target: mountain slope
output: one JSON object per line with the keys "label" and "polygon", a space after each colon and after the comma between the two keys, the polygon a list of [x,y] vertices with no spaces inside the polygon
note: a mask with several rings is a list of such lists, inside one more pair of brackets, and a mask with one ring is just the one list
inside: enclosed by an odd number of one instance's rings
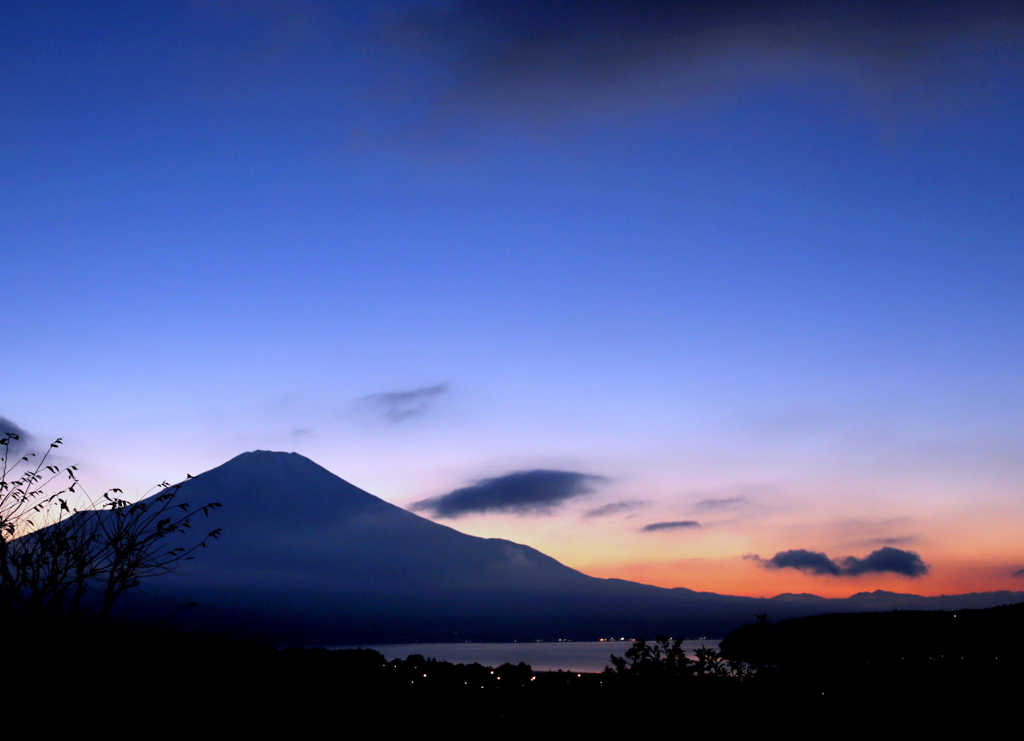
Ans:
{"label": "mountain slope", "polygon": [[664,588],[584,575],[531,548],[508,541],[469,536],[396,507],[352,485],[297,453],[249,452],[182,484],[177,498],[196,507],[214,501],[222,504],[207,521],[195,521],[197,531],[221,527],[224,533],[180,572],[150,580],[125,603],[127,613],[162,619],[188,602],[199,604],[174,618],[189,624],[259,636],[279,642],[326,643],[423,640],[525,640],[562,637],[593,638],[603,635],[722,635],[761,612],[776,619],[821,613],[896,608],[945,609],[1023,601],[1020,592],[933,599],[888,593],[860,594],[846,600],[828,600],[807,595],[784,595],[768,600]]}
{"label": "mountain slope", "polygon": [[209,526],[223,528],[222,537],[203,553],[188,578],[172,577],[169,582],[218,584],[227,587],[258,579],[265,586],[279,583],[290,590],[297,583],[328,591],[341,588],[384,593],[432,592],[443,590],[563,589],[596,581],[529,547],[502,540],[472,537],[418,516],[369,494],[300,455],[258,451],[244,454],[182,485],[177,498],[197,505],[216,500],[224,505],[210,516]]}

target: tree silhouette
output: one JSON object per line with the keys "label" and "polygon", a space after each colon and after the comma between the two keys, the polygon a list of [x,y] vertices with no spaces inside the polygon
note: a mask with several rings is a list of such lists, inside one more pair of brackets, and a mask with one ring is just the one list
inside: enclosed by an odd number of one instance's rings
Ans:
{"label": "tree silhouette", "polygon": [[690,660],[686,655],[682,645],[684,639],[658,636],[654,644],[649,644],[643,639],[635,641],[624,657],[610,656],[614,668],[611,672],[636,679],[653,680],[679,679],[693,674]]}
{"label": "tree silhouette", "polygon": [[[86,495],[76,476],[77,466],[62,467],[46,463],[51,453],[63,443],[56,439],[33,468],[33,453],[10,461],[11,443],[19,438],[13,433],[0,435],[0,609],[56,618],[107,617],[120,595],[146,578],[171,573],[221,533],[216,528],[198,540],[184,538],[176,548],[170,537],[189,534],[195,514],[206,515],[221,504],[209,503],[191,512],[188,504],[176,500],[180,485],[159,484],[160,493],[138,502],[125,500],[121,489],[112,489],[96,499]],[[57,480],[71,482],[57,492],[49,492]]]}
{"label": "tree silhouette", "polygon": [[714,677],[722,679],[744,680],[754,675],[754,668],[741,661],[726,661],[717,650],[703,646],[694,650],[695,659],[690,659],[682,646],[684,639],[658,636],[652,645],[642,639],[636,640],[623,657],[611,655],[612,667],[607,667],[605,672],[625,681],[659,684],[670,682],[688,681],[696,677]]}

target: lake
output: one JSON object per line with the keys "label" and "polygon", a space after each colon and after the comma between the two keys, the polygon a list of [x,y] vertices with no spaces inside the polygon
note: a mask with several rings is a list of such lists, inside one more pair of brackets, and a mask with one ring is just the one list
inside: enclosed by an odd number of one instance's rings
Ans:
{"label": "lake", "polygon": [[[622,656],[632,645],[632,641],[553,641],[549,642],[494,643],[437,643],[369,645],[360,647],[378,651],[389,661],[396,658],[404,659],[413,654],[458,664],[478,663],[482,665],[495,667],[505,663],[527,663],[536,671],[552,671],[563,670],[581,672],[602,672],[610,663],[609,658],[611,654]],[[692,659],[694,650],[703,646],[718,650],[720,640],[693,640],[682,643],[688,654]],[[355,646],[334,646],[330,648],[355,648]]]}

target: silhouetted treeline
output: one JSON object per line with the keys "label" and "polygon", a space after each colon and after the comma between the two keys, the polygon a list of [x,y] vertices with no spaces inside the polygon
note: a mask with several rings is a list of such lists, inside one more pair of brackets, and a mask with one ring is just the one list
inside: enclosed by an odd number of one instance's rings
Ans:
{"label": "silhouetted treeline", "polygon": [[1021,666],[1024,656],[1024,603],[980,610],[936,611],[896,611],[881,613],[836,614],[788,620],[773,624],[765,620],[739,628],[721,642],[721,651],[724,658],[747,662],[756,667],[761,682],[777,691],[837,698],[837,702],[887,701],[910,704],[921,702],[1015,702],[1023,687]]}
{"label": "silhouetted treeline", "polygon": [[[445,723],[488,724],[498,722],[528,731],[536,726],[601,730],[627,716],[629,709],[660,695],[673,698],[680,689],[677,684],[651,683],[632,673],[535,672],[525,663],[487,667],[476,664],[454,664],[418,655],[387,661],[379,652],[367,649],[275,648],[263,644],[210,635],[103,623],[33,622],[29,624],[8,620],[0,630],[25,638],[7,651],[25,687],[44,688],[54,686],[91,689],[61,694],[64,712],[91,713],[95,708],[95,694],[117,696],[120,714],[147,722],[154,704],[186,708],[198,707],[247,728],[258,726],[267,713],[293,712],[298,719],[343,714],[339,722],[348,723],[350,712],[403,726],[414,718],[434,718]],[[712,675],[689,683],[688,697],[732,698],[736,691]]]}
{"label": "silhouetted treeline", "polygon": [[795,708],[804,719],[823,718],[855,708],[887,707],[887,712],[906,713],[943,703],[1012,708],[1020,692],[1024,604],[986,610],[835,615],[745,626],[722,641],[722,655],[707,650],[695,660],[683,657],[678,642],[664,638],[653,644],[639,643],[604,673],[536,672],[524,663],[494,667],[454,664],[418,655],[389,661],[370,649],[277,648],[218,636],[103,623],[27,621],[9,613],[0,620],[10,675],[37,695],[59,685],[63,712],[93,712],[97,696],[116,695],[120,716],[150,723],[153,707],[201,708],[225,730],[258,728],[269,714],[286,715],[299,725],[313,718],[340,723],[350,731],[353,714],[395,727],[411,727],[427,719],[479,728],[498,721],[511,730],[531,731],[539,727],[599,731],[628,726],[639,707],[663,707],[693,713],[686,725],[707,727]]}

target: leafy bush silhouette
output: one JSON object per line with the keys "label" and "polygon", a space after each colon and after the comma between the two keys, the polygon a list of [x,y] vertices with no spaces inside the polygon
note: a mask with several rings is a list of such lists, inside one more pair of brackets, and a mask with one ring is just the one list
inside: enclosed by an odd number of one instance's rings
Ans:
{"label": "leafy bush silhouette", "polygon": [[612,667],[607,667],[604,673],[615,676],[621,680],[656,684],[689,680],[699,677],[714,677],[722,679],[745,679],[753,675],[753,669],[741,661],[726,661],[718,651],[703,646],[695,650],[695,659],[691,660],[686,654],[683,645],[684,639],[658,636],[653,644],[648,644],[644,639],[636,640],[623,657],[611,655]]}
{"label": "leafy bush silhouette", "polygon": [[[207,515],[221,504],[212,502],[190,512],[188,504],[176,500],[180,485],[159,484],[159,494],[135,503],[122,498],[122,490],[113,488],[96,499],[88,496],[79,483],[74,465],[62,467],[46,463],[52,451],[62,444],[61,438],[52,443],[33,468],[31,453],[10,461],[11,443],[19,437],[9,432],[0,436],[0,612],[18,611],[35,617],[62,618],[106,618],[120,596],[146,578],[171,573],[221,533],[216,528],[197,541],[185,539],[185,544],[174,548],[170,536],[188,534],[195,514]],[[48,492],[57,480],[71,482],[63,490]]]}
{"label": "leafy bush silhouette", "polygon": [[613,667],[606,670],[618,675],[635,679],[650,680],[656,679],[660,680],[675,679],[693,675],[694,670],[682,646],[683,638],[674,639],[664,636],[658,636],[653,644],[649,644],[643,639],[635,641],[630,649],[626,651],[623,657],[612,655],[611,660]]}

